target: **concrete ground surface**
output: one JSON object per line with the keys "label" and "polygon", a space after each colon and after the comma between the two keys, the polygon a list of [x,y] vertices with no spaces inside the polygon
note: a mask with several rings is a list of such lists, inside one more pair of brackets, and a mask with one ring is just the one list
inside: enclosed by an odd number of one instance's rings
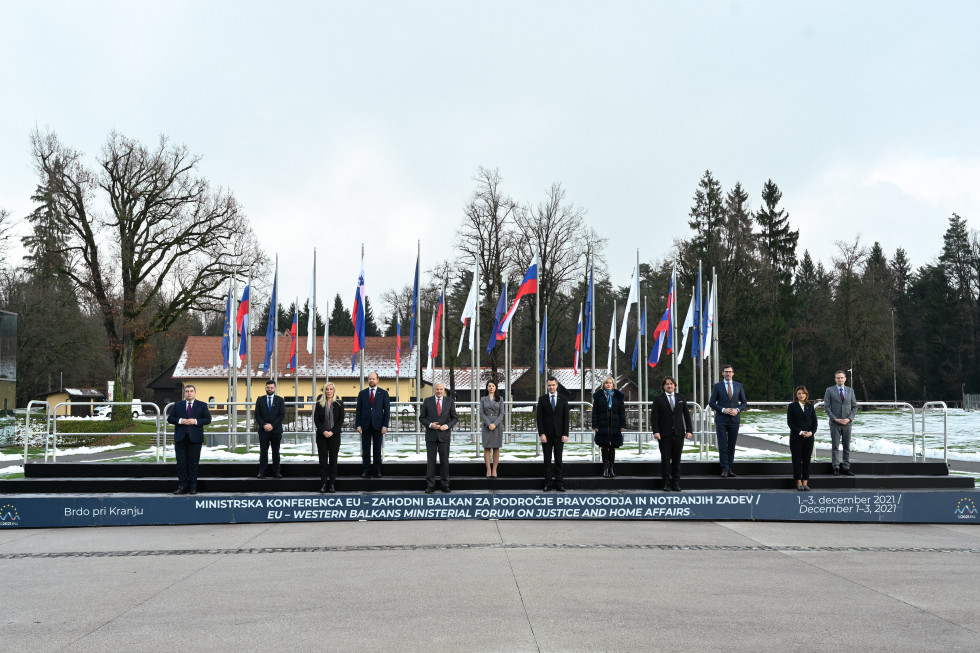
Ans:
{"label": "concrete ground surface", "polygon": [[951,651],[980,649],[980,526],[733,522],[496,521],[422,521],[203,525],[0,531],[0,572],[4,590],[0,604],[0,645],[4,651],[770,651]]}

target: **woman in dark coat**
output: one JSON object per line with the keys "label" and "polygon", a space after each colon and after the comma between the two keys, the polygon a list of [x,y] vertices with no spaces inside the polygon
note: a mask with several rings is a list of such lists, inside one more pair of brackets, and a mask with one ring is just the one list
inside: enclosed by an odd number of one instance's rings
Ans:
{"label": "woman in dark coat", "polygon": [[336,394],[336,389],[333,383],[327,383],[323,388],[323,392],[316,403],[313,416],[315,428],[315,437],[320,469],[322,485],[320,493],[334,493],[337,470],[337,461],[341,440],[341,434],[344,418],[344,404]]}
{"label": "woman in dark coat", "polygon": [[787,414],[787,421],[790,431],[790,445],[793,469],[793,476],[799,491],[810,491],[808,484],[810,463],[814,444],[814,434],[817,430],[818,424],[813,405],[808,400],[808,391],[805,386],[797,386],[795,393],[796,400],[788,405]]}
{"label": "woman in dark coat", "polygon": [[615,381],[611,376],[607,376],[601,388],[597,390],[593,396],[592,423],[594,431],[594,441],[601,448],[604,477],[614,477],[615,450],[623,444],[622,431],[626,429],[625,395],[615,388]]}

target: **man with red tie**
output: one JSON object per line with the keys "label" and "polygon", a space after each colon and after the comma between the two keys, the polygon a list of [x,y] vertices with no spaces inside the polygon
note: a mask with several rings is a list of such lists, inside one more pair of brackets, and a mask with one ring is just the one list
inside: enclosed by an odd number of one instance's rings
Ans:
{"label": "man with red tie", "polygon": [[445,383],[436,383],[433,388],[434,396],[426,398],[420,411],[419,420],[425,428],[425,434],[427,461],[426,474],[426,493],[433,493],[435,489],[435,476],[436,454],[439,456],[441,488],[443,492],[450,493],[449,476],[449,458],[452,428],[456,425],[458,419],[453,400],[445,395]]}
{"label": "man with red tie", "polygon": [[[363,389],[358,396],[355,413],[355,422],[358,431],[361,435],[362,451],[362,478],[376,477],[381,479],[382,448],[384,436],[388,429],[390,414],[390,401],[388,393],[383,389],[378,387],[379,377],[377,372],[371,372],[368,377],[368,388]],[[374,454],[372,463],[372,449]]]}
{"label": "man with red tie", "polygon": [[174,443],[179,484],[173,495],[197,494],[197,480],[200,455],[204,437],[203,427],[211,422],[211,417],[206,401],[195,401],[196,389],[194,385],[186,385],[184,391],[185,400],[174,403],[168,416],[168,422],[174,425]]}

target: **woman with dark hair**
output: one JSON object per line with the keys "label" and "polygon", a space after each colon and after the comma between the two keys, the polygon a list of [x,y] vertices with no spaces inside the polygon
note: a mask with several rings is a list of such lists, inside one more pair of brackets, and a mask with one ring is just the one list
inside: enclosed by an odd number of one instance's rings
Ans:
{"label": "woman with dark hair", "polygon": [[614,466],[616,449],[622,445],[624,440],[622,432],[626,429],[625,395],[615,387],[615,381],[612,376],[607,376],[604,380],[602,386],[593,394],[592,423],[594,431],[594,442],[600,447],[603,465],[603,477],[615,477]]}
{"label": "woman with dark hair", "polygon": [[482,426],[482,442],[486,467],[486,474],[488,478],[496,478],[500,449],[502,442],[503,401],[494,381],[488,381],[486,385],[486,396],[480,398],[480,415]]}
{"label": "woman with dark hair", "polygon": [[800,385],[796,387],[795,394],[796,400],[788,405],[787,414],[787,421],[790,431],[789,443],[791,451],[793,470],[793,475],[798,491],[810,491],[808,484],[810,463],[814,444],[814,434],[817,430],[818,424],[814,407],[808,400],[809,394],[805,386]]}
{"label": "woman with dark hair", "polygon": [[314,409],[315,438],[319,462],[322,485],[319,493],[334,493],[337,470],[337,462],[341,440],[341,434],[344,418],[344,404],[336,394],[336,389],[333,383],[326,383]]}

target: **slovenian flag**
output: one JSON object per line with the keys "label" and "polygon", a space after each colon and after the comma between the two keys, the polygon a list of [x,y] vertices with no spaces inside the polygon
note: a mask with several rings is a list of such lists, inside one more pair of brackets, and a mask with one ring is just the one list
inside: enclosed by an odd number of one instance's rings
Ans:
{"label": "slovenian flag", "polygon": [[239,349],[240,361],[244,361],[247,351],[247,339],[249,316],[249,293],[250,283],[245,286],[240,304],[239,303],[236,319],[236,323],[240,340]]}
{"label": "slovenian flag", "polygon": [[357,358],[357,354],[365,347],[365,314],[366,292],[365,286],[364,263],[362,257],[361,267],[352,310],[352,320],[354,328],[354,335],[352,364],[351,371],[354,370]]}
{"label": "slovenian flag", "polygon": [[294,318],[290,330],[291,339],[290,352],[290,358],[287,366],[287,370],[291,370],[295,372],[297,367],[297,345],[298,323],[298,312],[294,311]]}
{"label": "slovenian flag", "polygon": [[670,308],[668,307],[662,317],[653,334],[655,342],[648,361],[649,367],[656,367],[660,359],[660,355],[662,347],[669,331],[670,321]]}
{"label": "slovenian flag", "polygon": [[505,281],[495,312],[494,319],[494,323],[487,349],[487,354],[490,355],[498,340],[504,339],[499,333],[499,328],[506,309],[507,295],[507,285]]}
{"label": "slovenian flag", "polygon": [[575,376],[578,375],[580,356],[582,349],[583,342],[582,331],[582,314],[580,312],[574,346],[575,352],[573,367]]}
{"label": "slovenian flag", "polygon": [[537,254],[535,254],[531,264],[521,283],[513,304],[504,317],[498,329],[499,333],[498,338],[501,339],[505,338],[512,320],[517,309],[521,298],[525,295],[532,294],[536,294],[537,290],[538,273]]}

